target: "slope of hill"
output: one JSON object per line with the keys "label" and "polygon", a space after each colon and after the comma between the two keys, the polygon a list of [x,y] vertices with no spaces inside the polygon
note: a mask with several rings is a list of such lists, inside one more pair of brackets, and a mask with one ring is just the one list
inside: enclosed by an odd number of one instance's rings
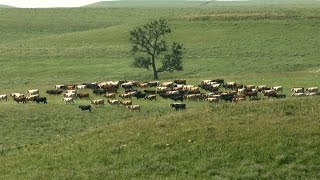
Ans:
{"label": "slope of hill", "polygon": [[[0,59],[1,69],[0,94],[9,94],[15,92],[25,93],[27,89],[40,89],[40,95],[48,97],[48,104],[38,104],[34,103],[18,104],[11,99],[0,102],[0,179],[99,179],[148,178],[226,179],[319,179],[320,146],[319,97],[291,97],[291,88],[297,86],[308,87],[319,86],[320,72],[319,56],[320,28],[320,9],[318,5],[290,6],[254,6],[250,5],[200,8],[156,8],[152,7],[120,8],[25,9],[2,9],[0,21]],[[240,84],[248,84],[273,86],[282,85],[286,99],[267,98],[260,94],[261,101],[249,101],[236,103],[222,102],[211,104],[204,100],[194,101],[184,101],[188,107],[185,111],[175,112],[169,105],[173,100],[159,98],[155,101],[133,99],[133,103],[141,105],[141,112],[130,112],[121,106],[92,107],[92,112],[81,112],[77,106],[84,104],[90,104],[90,100],[75,100],[75,104],[64,104],[60,96],[49,96],[45,90],[54,89],[55,84],[73,84],[114,80],[132,80],[147,81],[152,80],[150,71],[132,68],[131,64],[133,59],[130,53],[129,30],[159,17],[166,18],[174,31],[168,38],[184,43],[184,71],[160,74],[161,82],[184,78],[188,84],[198,85],[204,79],[223,78],[227,81],[235,81]],[[86,89],[78,92],[89,93],[92,99],[99,99],[104,97],[93,95],[92,90]],[[125,92],[120,88],[119,93]]]}
{"label": "slope of hill", "polygon": [[319,4],[319,1],[313,0],[234,0],[236,1],[228,0],[211,0],[213,1],[207,0],[176,0],[172,1],[166,0],[162,1],[158,0],[119,0],[115,1],[103,1],[88,5],[84,6],[87,7],[195,7],[218,6],[230,6],[241,5],[239,6],[248,5],[308,5]]}
{"label": "slope of hill", "polygon": [[0,4],[0,8],[16,8],[12,6],[4,5]]}

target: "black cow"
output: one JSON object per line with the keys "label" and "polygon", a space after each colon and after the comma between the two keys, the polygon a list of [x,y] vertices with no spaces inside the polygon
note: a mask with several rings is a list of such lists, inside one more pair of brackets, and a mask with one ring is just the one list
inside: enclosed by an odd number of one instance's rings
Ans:
{"label": "black cow", "polygon": [[61,95],[63,91],[64,90],[47,90],[46,93],[50,95]]}
{"label": "black cow", "polygon": [[106,94],[107,90],[105,89],[95,89],[94,88],[93,93],[97,95],[101,95]]}
{"label": "black cow", "polygon": [[91,112],[91,105],[80,105],[79,107],[81,110],[82,111],[89,110],[87,111]]}
{"label": "black cow", "polygon": [[169,105],[173,108],[175,108],[176,112],[178,110],[184,110],[186,108],[186,104],[180,103],[173,103]]}
{"label": "black cow", "polygon": [[220,96],[221,100],[223,100],[227,102],[228,101],[232,102],[234,98],[234,94],[229,93],[227,94],[221,94]]}
{"label": "black cow", "polygon": [[47,98],[45,97],[35,97],[34,96],[33,101],[38,103],[43,102],[45,104],[47,104]]}
{"label": "black cow", "polygon": [[146,97],[146,94],[141,92],[134,94],[134,98],[135,96],[136,98],[138,99],[136,100],[141,99]]}

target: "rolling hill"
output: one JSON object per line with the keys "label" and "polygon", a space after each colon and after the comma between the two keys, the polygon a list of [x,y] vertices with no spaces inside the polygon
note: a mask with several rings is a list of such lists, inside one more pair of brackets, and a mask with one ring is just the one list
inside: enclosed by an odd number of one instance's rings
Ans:
{"label": "rolling hill", "polygon": [[[320,69],[319,59],[320,27],[320,9],[318,4],[308,4],[301,6],[262,6],[258,5],[242,6],[209,6],[205,8],[157,7],[28,9],[1,9],[0,28],[0,60],[1,68],[0,95],[16,92],[25,93],[27,89],[40,89],[40,95],[48,97],[48,104],[39,104],[33,103],[19,104],[10,99],[0,101],[0,179],[148,179],[297,179],[319,179],[320,145],[319,96],[311,97],[291,97],[291,87],[319,87]],[[185,100],[186,110],[176,112],[168,105],[174,101],[161,98],[154,101],[132,99],[133,103],[141,105],[141,112],[129,112],[126,108],[107,104],[103,107],[92,107],[92,112],[81,112],[78,106],[84,104],[90,104],[90,100],[75,100],[75,104],[64,104],[60,96],[49,96],[45,90],[54,89],[55,84],[73,84],[114,80],[152,81],[151,71],[133,68],[131,64],[133,58],[130,52],[129,31],[152,20],[165,17],[174,31],[166,38],[184,43],[184,71],[160,74],[160,81],[171,81],[175,79],[186,79],[188,84],[198,85],[204,79],[223,78],[226,82],[231,81],[246,85],[252,84],[273,86],[282,85],[284,88],[282,93],[288,96],[283,99],[268,98],[259,93],[260,101],[231,102],[222,102],[211,104],[204,100],[192,101]],[[94,95],[89,88],[78,92],[89,93],[92,99],[99,99],[104,97]],[[119,87],[119,93],[124,93],[123,89]]]}

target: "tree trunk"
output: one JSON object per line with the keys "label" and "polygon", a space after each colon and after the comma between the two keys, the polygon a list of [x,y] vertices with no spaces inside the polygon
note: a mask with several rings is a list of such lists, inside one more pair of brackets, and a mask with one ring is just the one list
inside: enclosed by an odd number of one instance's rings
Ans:
{"label": "tree trunk", "polygon": [[152,65],[154,77],[154,80],[158,80],[158,72],[156,68],[154,56],[152,56]]}

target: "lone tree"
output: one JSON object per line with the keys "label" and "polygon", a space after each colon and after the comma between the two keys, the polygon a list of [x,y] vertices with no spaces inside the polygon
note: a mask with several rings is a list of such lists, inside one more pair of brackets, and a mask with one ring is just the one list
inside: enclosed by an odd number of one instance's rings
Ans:
{"label": "lone tree", "polygon": [[[132,44],[132,48],[131,52],[135,55],[134,60],[133,66],[140,68],[145,68],[149,70],[151,66],[152,68],[155,81],[158,79],[158,73],[166,71],[172,72],[173,70],[180,71],[182,70],[182,49],[183,45],[173,41],[171,46],[168,46],[165,39],[165,35],[171,33],[171,29],[168,25],[165,19],[158,19],[160,20],[155,20],[140,27],[135,28],[134,30],[130,31],[130,41]],[[157,68],[157,64],[162,66],[159,68]],[[160,62],[156,63],[159,58]]]}

